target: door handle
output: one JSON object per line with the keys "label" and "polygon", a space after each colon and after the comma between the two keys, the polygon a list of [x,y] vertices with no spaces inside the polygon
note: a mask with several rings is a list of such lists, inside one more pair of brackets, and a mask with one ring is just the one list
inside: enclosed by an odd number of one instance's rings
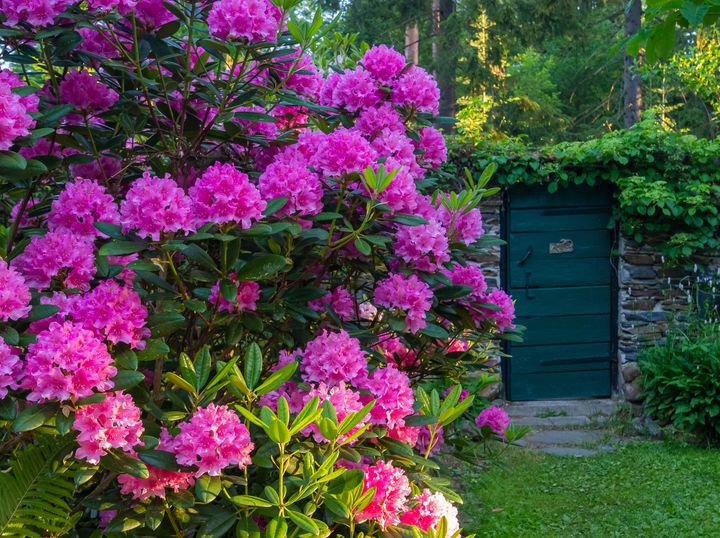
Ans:
{"label": "door handle", "polygon": [[536,296],[530,294],[529,282],[530,280],[531,272],[525,272],[525,294],[527,299],[534,299],[535,297]]}
{"label": "door handle", "polygon": [[526,253],[523,258],[519,261],[517,265],[521,268],[527,261],[531,256],[533,253],[533,246],[529,247]]}

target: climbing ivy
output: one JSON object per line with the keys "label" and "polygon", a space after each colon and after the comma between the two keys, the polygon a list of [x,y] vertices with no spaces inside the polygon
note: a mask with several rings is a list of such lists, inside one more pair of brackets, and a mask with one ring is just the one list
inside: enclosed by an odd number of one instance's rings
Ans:
{"label": "climbing ivy", "polygon": [[493,162],[498,166],[494,177],[502,187],[517,184],[546,184],[550,193],[570,184],[593,186],[602,182],[610,182],[616,186],[614,216],[624,233],[639,242],[643,241],[655,244],[671,263],[685,262],[701,254],[720,253],[720,142],[677,133],[663,128],[655,118],[650,115],[630,129],[611,132],[599,138],[583,142],[569,142],[537,148],[530,147],[519,141],[471,141],[456,139],[451,142],[451,158],[446,170],[450,176],[461,177],[464,167],[477,173]]}

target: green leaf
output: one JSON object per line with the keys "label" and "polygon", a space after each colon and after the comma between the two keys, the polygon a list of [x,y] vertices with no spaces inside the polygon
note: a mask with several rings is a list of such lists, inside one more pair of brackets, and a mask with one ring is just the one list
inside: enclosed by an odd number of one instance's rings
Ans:
{"label": "green leaf", "polygon": [[238,286],[231,281],[226,279],[223,279],[220,284],[220,292],[223,298],[232,304],[236,301],[238,292]]}
{"label": "green leaf", "polygon": [[209,378],[212,361],[210,353],[210,349],[208,345],[204,345],[198,352],[195,358],[194,365],[196,373],[196,382],[195,386],[197,391],[200,392]]}
{"label": "green leaf", "polygon": [[25,170],[27,165],[25,158],[21,155],[17,153],[10,151],[0,151],[0,174],[2,173],[2,169],[9,170]]}
{"label": "green leaf", "polygon": [[410,226],[416,226],[428,224],[427,220],[421,217],[413,215],[401,214],[397,214],[393,216],[392,220],[400,224]]}
{"label": "green leaf", "polygon": [[288,528],[287,522],[283,518],[276,517],[271,520],[267,525],[265,532],[265,538],[286,538],[287,534]]}
{"label": "green leaf", "polygon": [[268,508],[273,507],[271,503],[264,499],[259,497],[248,495],[238,495],[231,498],[232,503],[238,506],[244,506],[262,508]]}
{"label": "green leaf", "polygon": [[151,339],[147,340],[145,348],[136,352],[139,361],[151,361],[168,354],[170,350],[169,346],[161,339]]}
{"label": "green leaf", "polygon": [[141,461],[121,451],[114,450],[101,458],[100,465],[107,470],[121,474],[127,474],[139,478],[149,478],[149,472],[146,465]]}
{"label": "green leaf", "polygon": [[53,416],[58,410],[58,405],[55,403],[47,403],[45,404],[34,404],[19,413],[13,424],[13,431],[18,432],[23,432],[33,430],[41,426]]}
{"label": "green leaf", "polygon": [[132,370],[119,370],[113,381],[114,385],[114,390],[127,390],[141,383],[145,378],[144,374],[140,372]]}
{"label": "green leaf", "polygon": [[148,451],[138,451],[138,457],[145,463],[154,467],[170,471],[179,471],[181,467],[177,464],[175,454],[162,450],[150,450]]}
{"label": "green leaf", "polygon": [[217,267],[213,259],[206,251],[196,244],[193,243],[182,249],[182,253],[198,265],[212,271],[217,271]]}
{"label": "green leaf", "polygon": [[702,23],[703,19],[710,9],[710,6],[706,3],[697,3],[690,0],[685,0],[680,8],[681,13],[690,24],[692,26],[697,26]]}
{"label": "green leaf", "polygon": [[58,306],[41,304],[33,306],[31,311],[27,317],[28,321],[36,321],[44,319],[54,315],[60,310]]}
{"label": "green leaf", "polygon": [[263,254],[252,259],[237,271],[236,278],[242,282],[253,282],[267,278],[277,273],[288,265],[288,261],[284,256],[272,254]]}
{"label": "green leaf", "polygon": [[145,242],[135,241],[131,241],[113,240],[100,247],[99,254],[103,256],[117,256],[130,254],[142,251],[148,246]]}
{"label": "green leaf", "polygon": [[204,475],[197,479],[195,486],[195,493],[198,500],[203,503],[211,503],[219,495],[222,490],[222,479],[218,476],[214,476]]}
{"label": "green leaf", "polygon": [[261,396],[270,392],[279,387],[291,378],[297,369],[298,365],[298,361],[293,361],[272,373],[271,375],[266,378],[264,382],[257,387],[254,391],[256,395]]}
{"label": "green leaf", "polygon": [[257,385],[261,375],[263,362],[262,353],[257,343],[252,342],[245,354],[244,371],[244,377],[247,384],[250,389]]}
{"label": "green leaf", "polygon": [[263,212],[263,215],[268,216],[272,215],[281,209],[286,205],[288,201],[288,197],[278,197],[267,202],[267,206]]}
{"label": "green leaf", "polygon": [[448,339],[449,335],[447,331],[442,327],[436,324],[428,323],[425,328],[421,329],[420,332],[426,335],[434,338],[443,339]]}
{"label": "green leaf", "polygon": [[297,526],[302,529],[310,533],[315,536],[320,535],[320,528],[317,524],[315,520],[304,514],[303,513],[288,509],[286,512],[291,521]]}
{"label": "green leaf", "polygon": [[364,255],[369,256],[372,251],[370,245],[364,240],[358,237],[354,242],[355,248]]}
{"label": "green leaf", "polygon": [[273,418],[270,424],[266,428],[266,432],[270,438],[272,440],[276,443],[281,444],[285,444],[290,441],[291,437],[288,427],[278,418]]}

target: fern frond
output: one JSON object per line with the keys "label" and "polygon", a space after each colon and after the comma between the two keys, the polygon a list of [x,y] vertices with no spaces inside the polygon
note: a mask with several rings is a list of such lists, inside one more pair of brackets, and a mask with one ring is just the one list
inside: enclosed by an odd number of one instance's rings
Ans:
{"label": "fern frond", "polygon": [[8,471],[0,474],[0,538],[40,538],[49,534],[59,536],[67,533],[74,525],[81,514],[71,515],[72,510],[69,503],[75,492],[73,465],[62,464],[59,460],[67,451],[67,445],[55,443],[51,445],[30,446],[18,451]]}

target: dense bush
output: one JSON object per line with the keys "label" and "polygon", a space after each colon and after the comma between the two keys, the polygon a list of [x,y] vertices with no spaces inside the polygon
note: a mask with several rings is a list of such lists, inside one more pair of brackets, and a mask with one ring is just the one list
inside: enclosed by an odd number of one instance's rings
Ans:
{"label": "dense bush", "polygon": [[684,261],[697,253],[720,252],[720,141],[702,139],[666,130],[652,115],[629,129],[610,132],[602,137],[584,142],[571,142],[538,148],[530,147],[519,141],[459,141],[453,145],[447,169],[452,179],[464,168],[482,170],[491,163],[497,164],[496,178],[501,185],[526,184],[546,184],[549,191],[554,192],[561,186],[573,184],[596,185],[606,181],[616,186],[615,218],[627,235],[639,241],[649,240],[659,242],[658,246],[671,261]]}
{"label": "dense bush", "polygon": [[[295,0],[218,0],[214,2],[137,0],[35,1],[2,0],[1,57],[7,69],[0,71],[0,168],[2,208],[0,231],[0,427],[0,534],[9,536],[108,535],[159,536],[377,536],[381,534],[450,537],[459,535],[455,493],[433,458],[447,429],[474,404],[458,383],[495,350],[494,338],[513,329],[513,302],[501,289],[490,290],[473,258],[484,249],[478,202],[486,195],[487,173],[457,193],[432,193],[434,171],[447,156],[443,138],[432,125],[439,95],[433,78],[391,49],[376,46],[365,53],[358,67],[322,77],[307,54],[321,31],[321,15],[308,22],[289,17]],[[501,410],[490,408],[478,417],[474,438],[510,441],[514,434]],[[443,380],[447,393],[421,390],[418,381]]]}
{"label": "dense bush", "polygon": [[666,342],[643,350],[640,356],[640,363],[646,411],[653,417],[701,440],[717,444],[720,440],[720,324],[700,320],[683,329],[676,328],[668,333]]}

